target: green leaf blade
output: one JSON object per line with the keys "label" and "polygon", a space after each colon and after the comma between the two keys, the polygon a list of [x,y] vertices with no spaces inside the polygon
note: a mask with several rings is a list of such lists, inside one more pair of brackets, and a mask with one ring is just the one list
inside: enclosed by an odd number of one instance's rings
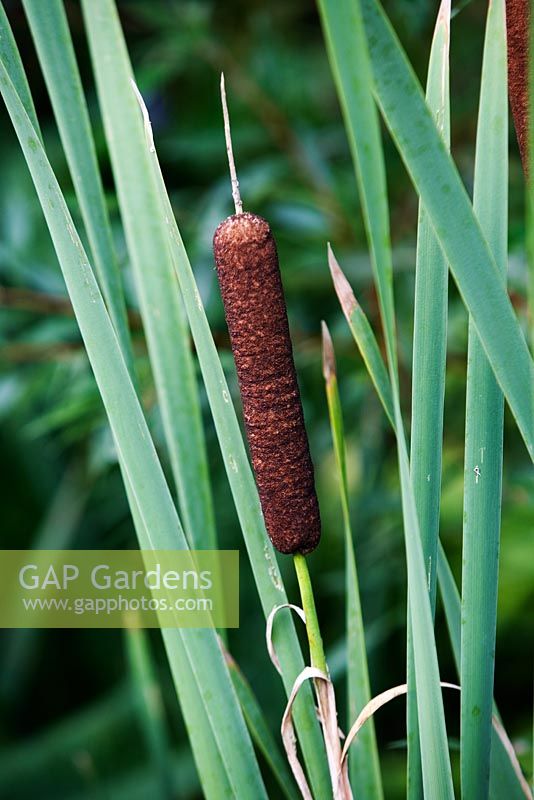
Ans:
{"label": "green leaf blade", "polygon": [[385,120],[428,214],[465,304],[472,316],[475,327],[493,370],[514,415],[530,456],[534,459],[534,406],[532,390],[534,383],[534,364],[495,263],[475,216],[469,198],[426,104],[419,84],[392,29],[377,0],[362,0],[362,8],[373,69],[375,92]]}
{"label": "green leaf blade", "polygon": [[[435,614],[442,460],[443,419],[447,338],[448,267],[423,205],[420,202],[417,236],[412,373],[412,402],[410,456],[410,467],[420,528],[424,562],[426,566],[432,613]],[[426,99],[447,145],[450,137],[449,78],[450,0],[443,0],[439,10],[430,53],[427,81]],[[408,620],[407,669],[407,734],[408,750],[407,787],[408,797],[416,800],[422,796],[422,776],[411,628]]]}
{"label": "green leaf blade", "polygon": [[[423,553],[429,569],[429,581],[432,609],[435,605],[441,478],[441,467],[447,335],[448,267],[422,204],[420,204],[417,239],[412,370],[412,414],[410,460],[412,479],[422,534]],[[427,102],[439,125],[444,139],[448,142],[450,134],[449,113],[449,70],[450,2],[444,0],[439,12],[429,61],[427,91]]]}
{"label": "green leaf blade", "polygon": [[95,269],[103,295],[130,370],[133,376],[133,360],[123,288],[118,264],[112,240],[112,236],[88,113],[66,16],[61,0],[52,0],[44,4],[34,0],[24,0],[24,6],[47,86],[88,236]]}
{"label": "green leaf blade", "polygon": [[[471,319],[469,328],[465,442],[461,662],[461,779],[463,796],[481,800],[488,797],[489,789],[495,640],[496,635],[498,573],[502,479],[503,425],[503,397]],[[508,166],[508,120],[505,0],[496,0],[489,5],[484,49],[474,178],[474,209],[491,248],[504,283],[507,268]]]}
{"label": "green leaf blade", "polygon": [[270,767],[283,795],[289,800],[298,800],[298,794],[294,779],[289,770],[287,763],[271,733],[267,722],[253,690],[237,664],[227,652],[226,657],[228,663],[233,684],[244,714],[249,729],[253,739]]}
{"label": "green leaf blade", "polygon": [[[438,541],[438,558],[437,575],[441,598],[443,602],[452,650],[458,674],[460,673],[461,649],[461,600],[455,581],[442,545]],[[490,794],[491,800],[500,800],[504,797],[508,797],[512,800],[524,800],[525,794],[515,772],[509,756],[500,738],[492,727],[490,787]],[[387,371],[372,329],[366,318],[366,329],[372,341],[372,349],[381,363],[380,372],[387,377]],[[392,410],[388,404],[388,395],[379,395],[388,419]],[[366,361],[366,365],[375,386],[379,383],[376,376],[369,371],[377,365]],[[351,327],[357,345],[360,349],[360,341]],[[391,388],[388,384],[389,396],[391,398]],[[340,301],[347,296],[342,294]],[[391,428],[395,429],[394,421]],[[365,314],[360,308],[360,314]],[[341,305],[345,308],[342,301]]]}
{"label": "green leaf blade", "polygon": [[369,89],[370,73],[364,29],[358,4],[350,0],[338,0],[335,4],[327,0],[318,0],[330,62],[337,87],[354,164],[378,296],[390,368],[396,373],[397,369],[393,291],[393,278],[385,168],[381,145],[378,113]]}
{"label": "green leaf blade", "polygon": [[[438,578],[440,593],[445,613],[453,655],[458,675],[460,675],[461,663],[461,598],[454,577],[443,548],[440,542],[438,553]],[[499,800],[504,797],[513,800],[524,800],[525,793],[515,772],[509,756],[500,738],[492,726],[491,733],[491,749],[490,780],[489,793],[491,800]],[[494,702],[493,707],[494,714],[499,714]]]}
{"label": "green leaf blade", "polygon": [[[393,293],[382,292],[380,286],[389,284],[391,253],[385,177],[383,170],[376,170],[383,160],[377,116],[371,96],[371,69],[359,0],[345,0],[341,3],[325,0],[320,5],[330,59],[343,107],[350,110],[345,116],[358,176],[362,172],[360,164],[367,164],[370,170],[359,181],[361,201],[372,254],[376,246],[372,236],[378,222],[369,218],[370,213],[380,216],[378,223],[383,234],[381,243],[386,261],[376,263],[376,279],[388,359],[393,410],[392,419],[396,436],[401,492],[409,591],[409,610],[412,627],[419,724],[421,729],[421,739],[423,782],[426,796],[430,798],[454,797],[439,671],[421,541],[399,399]],[[383,200],[372,207],[369,198],[378,194]],[[423,709],[434,709],[432,724]],[[351,320],[353,310],[344,308],[345,314]]]}
{"label": "green leaf blade", "polygon": [[216,547],[215,523],[198,395],[187,325],[177,282],[168,250],[166,231],[140,113],[131,84],[132,76],[128,55],[114,4],[106,0],[82,4],[97,86],[128,248],[133,268],[171,463],[186,531],[193,546],[203,548]]}
{"label": "green leaf blade", "polygon": [[394,415],[392,394],[389,376],[373,331],[365,313],[359,304],[330,246],[328,246],[328,259],[334,287],[344,314],[346,318],[355,341],[389,420],[394,428]]}
{"label": "green leaf blade", "polygon": [[[347,674],[348,712],[347,729],[351,727],[360,712],[371,699],[371,695],[363,621],[349,507],[349,496],[347,478],[345,440],[341,404],[339,394],[333,345],[327,327],[323,322],[323,366],[331,431],[337,468],[345,538],[346,602]],[[352,746],[349,755],[349,773],[352,787],[357,790],[360,800],[382,800],[383,792],[374,722],[372,717],[362,729]]]}
{"label": "green leaf blade", "polygon": [[0,3],[0,24],[2,32],[0,39],[0,57],[6,68],[10,76],[11,80],[29,119],[40,140],[42,141],[42,135],[37,117],[33,100],[27,78],[13,34],[10,24],[5,11],[3,3]]}

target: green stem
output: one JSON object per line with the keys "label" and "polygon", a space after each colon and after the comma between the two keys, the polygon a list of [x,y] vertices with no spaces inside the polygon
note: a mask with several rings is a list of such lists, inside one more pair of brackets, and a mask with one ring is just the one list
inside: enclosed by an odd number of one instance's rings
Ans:
{"label": "green stem", "polygon": [[327,668],[322,639],[318,622],[314,598],[307,562],[304,556],[298,553],[294,555],[294,563],[301,596],[302,604],[306,619],[306,627],[310,651],[311,665],[316,668],[327,674]]}

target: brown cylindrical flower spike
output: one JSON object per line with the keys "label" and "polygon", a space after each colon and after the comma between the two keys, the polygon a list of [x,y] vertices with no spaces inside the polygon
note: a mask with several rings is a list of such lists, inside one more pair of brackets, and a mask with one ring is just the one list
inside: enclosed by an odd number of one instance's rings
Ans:
{"label": "brown cylindrical flower spike", "polygon": [[[293,357],[286,309],[275,243],[268,223],[257,215],[246,212],[232,215],[218,226],[214,238],[214,255],[240,388],[246,431],[255,475],[267,530],[273,544],[282,553],[309,553],[317,546],[320,536],[320,518],[313,471]],[[230,145],[227,135],[227,147],[229,151],[234,198],[237,211],[241,208]]]}
{"label": "brown cylindrical flower spike", "polygon": [[525,175],[528,167],[527,161],[528,152],[528,77],[530,0],[506,0],[506,14],[508,49],[508,77],[510,102]]}

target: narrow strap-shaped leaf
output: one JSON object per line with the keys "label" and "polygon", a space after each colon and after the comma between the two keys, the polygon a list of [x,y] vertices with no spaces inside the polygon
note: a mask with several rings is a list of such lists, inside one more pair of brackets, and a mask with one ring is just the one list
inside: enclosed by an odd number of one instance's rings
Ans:
{"label": "narrow strap-shaped leaf", "polygon": [[[461,645],[461,605],[460,596],[447,560],[443,547],[439,543],[438,550],[438,581],[440,593],[445,610],[451,645],[458,673],[460,673]],[[490,779],[490,797],[494,800],[498,800],[503,797],[512,800],[524,800],[524,794],[505,749],[498,735],[492,730],[491,764]],[[355,328],[351,327],[356,344],[359,348],[360,344],[354,333]],[[373,349],[381,355],[375,338]],[[385,412],[391,411],[382,399]],[[376,385],[378,377],[371,375],[374,384]],[[386,368],[382,360],[382,371],[386,373]],[[374,337],[371,326],[367,323],[372,337]]]}
{"label": "narrow strap-shaped leaf", "polygon": [[112,237],[87,109],[67,21],[61,0],[52,0],[43,4],[36,0],[24,0],[24,5],[51,100],[63,145],[88,237],[93,261],[101,290],[130,370],[133,375],[133,357],[128,326],[125,301],[119,267],[113,245]]}
{"label": "narrow strap-shaped leaf", "polygon": [[272,771],[284,796],[290,800],[295,800],[299,797],[294,779],[288,767],[287,762],[272,734],[267,721],[256,697],[249,683],[237,664],[229,653],[225,654],[229,666],[231,678],[244,714],[246,722],[254,742],[262,754]]}
{"label": "narrow strap-shaped leaf", "polygon": [[[452,650],[458,675],[460,675],[461,653],[461,598],[444,550],[440,542],[438,552],[438,581],[447,623]],[[525,800],[525,794],[515,773],[508,755],[500,738],[492,725],[491,738],[490,783],[489,792],[491,800],[501,800],[505,798],[512,800]],[[493,713],[499,716],[495,703],[493,703]]]}
{"label": "narrow strap-shaped leaf", "polygon": [[375,337],[373,331],[365,313],[359,304],[350,286],[337,261],[330,245],[328,245],[328,260],[333,282],[343,310],[350,328],[386,413],[392,425],[394,424],[394,414],[390,380]]}
{"label": "narrow strap-shaped leaf", "polygon": [[[361,710],[367,705],[371,698],[365,638],[350,515],[343,419],[338,387],[334,348],[328,329],[323,322],[323,372],[325,380],[328,409],[338,476],[345,539],[346,603],[347,675],[348,712],[347,731],[351,727]],[[357,797],[363,800],[381,800],[383,793],[374,722],[372,717],[360,732],[349,753],[349,772],[351,783]]]}
{"label": "narrow strap-shaped leaf", "polygon": [[[448,267],[423,205],[419,204],[417,238],[412,369],[412,394],[410,466],[420,527],[424,562],[426,567],[432,614],[435,610],[442,460],[443,419],[447,341]],[[427,77],[426,100],[447,145],[450,137],[449,80],[450,0],[443,0],[439,10],[431,47]],[[422,797],[422,779],[415,682],[410,624],[408,620],[407,631],[407,744],[408,748],[407,789],[408,799],[415,800]]]}
{"label": "narrow strap-shaped leaf", "polygon": [[188,329],[177,283],[168,250],[165,222],[160,213],[160,204],[146,146],[143,125],[131,84],[132,71],[115,6],[112,0],[92,0],[82,4],[100,103],[130,258],[133,266],[145,332],[161,410],[166,438],[185,528],[192,546],[206,548],[215,546],[215,526],[203,430]]}
{"label": "narrow strap-shaped leaf", "polygon": [[[426,571],[421,547],[420,532],[410,473],[409,457],[402,427],[402,421],[398,400],[394,395],[397,440],[408,572],[410,622],[411,626],[419,729],[421,746],[421,758],[424,794],[425,798],[454,798],[452,777],[440,684],[439,666],[437,657],[429,595],[426,580]],[[427,711],[431,708],[433,713]]]}
{"label": "narrow strap-shaped leaf", "polygon": [[[492,707],[497,611],[498,566],[502,484],[503,423],[503,397],[474,326],[470,318],[468,350],[464,483],[461,674],[461,781],[463,797],[484,800],[488,797],[489,787]],[[474,209],[492,251],[504,286],[507,266],[508,168],[508,116],[505,0],[493,0],[489,5],[484,48],[476,149],[474,187]]]}
{"label": "narrow strap-shaped leaf", "polygon": [[369,86],[371,81],[370,67],[360,9],[355,0],[318,0],[331,67],[335,78],[354,164],[370,250],[372,267],[378,293],[380,309],[390,367],[396,375],[397,367],[393,290],[393,279],[386,180],[383,154],[380,142],[379,117]]}
{"label": "narrow strap-shaped leaf", "polygon": [[[344,115],[356,163],[362,206],[372,254],[380,246],[385,261],[376,263],[377,285],[387,351],[400,479],[409,592],[409,610],[412,627],[415,670],[421,740],[423,777],[425,794],[428,798],[450,798],[454,796],[438,664],[421,541],[399,399],[393,300],[390,273],[391,252],[384,169],[377,170],[377,165],[384,164],[377,116],[371,96],[372,77],[367,44],[359,0],[322,0],[320,5],[329,55],[342,105],[350,111]],[[380,290],[381,285],[390,286],[389,293]],[[432,719],[423,709],[434,709]],[[352,310],[343,308],[347,317],[352,317]],[[378,221],[368,218],[371,214],[380,217]],[[370,198],[379,198],[374,204]],[[361,164],[367,165],[365,172]]]}
{"label": "narrow strap-shaped leaf", "polygon": [[1,32],[0,41],[0,57],[9,73],[15,89],[27,114],[34,129],[42,142],[42,136],[39,123],[37,117],[33,100],[27,78],[13,34],[4,7],[3,2],[0,2],[0,28]]}
{"label": "narrow strap-shaped leaf", "polygon": [[[185,548],[187,544],[140,406],[113,328],[92,270],[61,192],[36,133],[15,90],[4,65],[0,62],[0,88],[33,179],[54,244],[90,361],[108,416],[116,445],[141,523],[136,530],[144,536],[140,542],[143,549],[168,549]],[[252,796],[267,797],[247,731],[214,630],[166,630],[164,636],[169,652],[173,639],[181,647],[194,676],[233,790],[251,792]],[[179,675],[175,674],[175,684],[179,692],[183,691]]]}
{"label": "narrow strap-shaped leaf", "polygon": [[[169,665],[201,784],[206,798],[230,797],[232,793],[232,786],[214,734],[206,706],[202,696],[202,688],[198,685],[191,665],[186,656],[184,645],[179,631],[163,629],[161,633]],[[129,505],[139,542],[147,541],[149,537],[139,511],[136,498],[124,468],[119,459]]]}
{"label": "narrow strap-shaped leaf", "polygon": [[163,629],[162,636],[172,677],[195,763],[204,795],[211,800],[216,800],[220,797],[231,797],[233,793],[232,784],[210,721],[209,713],[203,698],[204,689],[198,685],[191,665],[186,657],[184,646],[178,631]]}
{"label": "narrow strap-shaped leaf", "polygon": [[363,16],[369,45],[376,96],[386,122],[432,224],[496,377],[515,417],[530,456],[534,459],[534,405],[532,388],[534,384],[534,364],[496,265],[475,215],[469,198],[424,99],[420,86],[394,32],[377,0],[361,0]]}
{"label": "narrow strap-shaped leaf", "polygon": [[[447,337],[448,267],[422,202],[419,207],[417,240],[412,371],[412,399],[410,465],[422,535],[423,552],[428,570],[431,604],[435,607],[441,478],[443,418]],[[450,0],[443,0],[438,16],[429,61],[426,98],[444,139],[448,144],[450,135],[449,106],[449,68]]]}

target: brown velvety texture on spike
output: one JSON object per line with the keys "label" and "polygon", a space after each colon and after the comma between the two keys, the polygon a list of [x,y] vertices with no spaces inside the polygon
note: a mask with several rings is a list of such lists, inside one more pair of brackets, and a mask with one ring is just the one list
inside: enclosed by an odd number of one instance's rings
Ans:
{"label": "brown velvety texture on spike", "polygon": [[506,0],[506,13],[508,48],[508,70],[509,96],[525,175],[528,169],[527,157],[528,143],[528,50],[529,30],[528,25],[530,13],[529,8],[529,0]]}
{"label": "brown velvety texture on spike", "polygon": [[293,357],[286,309],[275,243],[267,221],[249,212],[230,217],[220,224],[214,235],[214,255],[240,388],[247,437],[267,531],[275,548],[283,553],[309,553],[317,546],[320,536],[320,518],[313,471]]}

